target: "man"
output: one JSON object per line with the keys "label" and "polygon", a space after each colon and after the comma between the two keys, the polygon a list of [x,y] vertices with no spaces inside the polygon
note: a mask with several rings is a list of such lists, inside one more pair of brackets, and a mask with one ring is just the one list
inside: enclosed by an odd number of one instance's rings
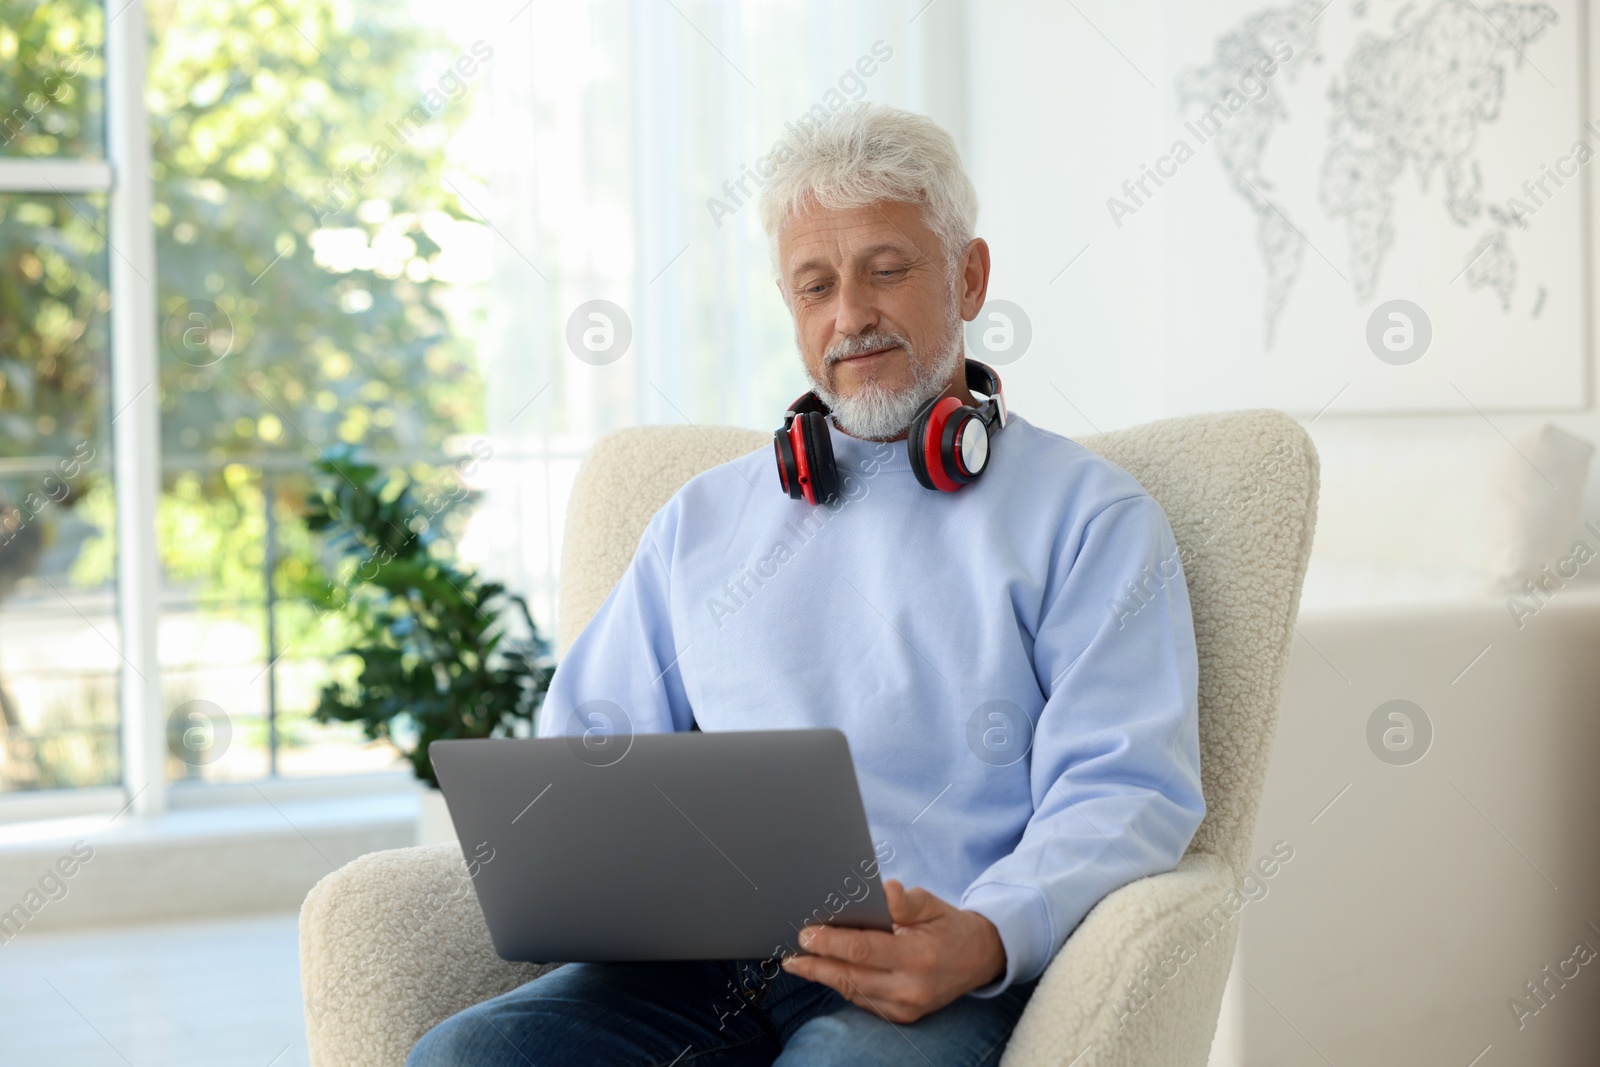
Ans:
{"label": "man", "polygon": [[[411,1064],[699,1064],[996,1063],[1044,967],[1089,909],[1115,887],[1174,867],[1204,815],[1198,764],[1196,655],[1189,603],[1167,518],[1133,478],[1104,459],[995,405],[951,440],[925,442],[926,407],[944,396],[976,408],[960,325],[983,307],[991,265],[987,243],[973,237],[977,200],[951,137],[921,115],[863,104],[808,129],[763,187],[763,219],[807,376],[827,410],[826,433],[839,475],[834,494],[818,493],[820,440],[801,484],[796,463],[777,481],[766,448],[695,476],[651,519],[629,568],[556,670],[539,733],[838,727],[849,739],[895,932],[808,926],[798,954],[782,960],[568,965],[442,1023],[419,1042]],[[943,444],[961,453],[942,485],[928,468],[954,462]]]}

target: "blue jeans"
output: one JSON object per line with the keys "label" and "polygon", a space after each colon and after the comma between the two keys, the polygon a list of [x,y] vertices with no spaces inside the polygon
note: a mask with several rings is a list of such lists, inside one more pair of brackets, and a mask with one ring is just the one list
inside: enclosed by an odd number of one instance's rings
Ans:
{"label": "blue jeans", "polygon": [[408,1067],[550,1067],[596,1064],[641,1067],[739,1067],[774,1064],[791,1067],[870,1063],[914,1067],[973,1067],[996,1064],[1037,982],[1019,983],[993,998],[965,996],[910,1025],[891,1024],[849,1002],[830,988],[784,972],[772,960],[565,964],[510,992],[460,1012],[425,1033],[407,1060]]}

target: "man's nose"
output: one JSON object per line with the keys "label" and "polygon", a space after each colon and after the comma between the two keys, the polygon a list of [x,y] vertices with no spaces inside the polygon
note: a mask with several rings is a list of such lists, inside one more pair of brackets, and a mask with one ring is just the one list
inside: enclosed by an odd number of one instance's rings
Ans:
{"label": "man's nose", "polygon": [[838,335],[846,337],[864,333],[877,326],[879,317],[869,289],[852,280],[844,280],[839,285],[835,328]]}

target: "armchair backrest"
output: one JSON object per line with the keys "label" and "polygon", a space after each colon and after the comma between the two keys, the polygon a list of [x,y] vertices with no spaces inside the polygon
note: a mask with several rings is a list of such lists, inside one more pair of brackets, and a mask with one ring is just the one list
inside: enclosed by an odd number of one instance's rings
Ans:
{"label": "armchair backrest", "polygon": [[[1256,410],[1175,418],[1082,439],[1080,443],[1117,464],[1140,482],[1165,511],[1174,532],[1192,606],[1199,664],[1199,702],[1203,789],[1209,810],[1189,849],[1221,856],[1237,874],[1246,863],[1276,726],[1279,702],[1315,523],[1319,466],[1314,446],[1302,426],[1280,411]],[[771,444],[769,433],[731,427],[647,426],[618,431],[596,443],[573,485],[565,528],[560,587],[559,650],[563,655],[626,570],[649,518],[690,478],[705,469]],[[774,471],[772,491],[781,491]]]}

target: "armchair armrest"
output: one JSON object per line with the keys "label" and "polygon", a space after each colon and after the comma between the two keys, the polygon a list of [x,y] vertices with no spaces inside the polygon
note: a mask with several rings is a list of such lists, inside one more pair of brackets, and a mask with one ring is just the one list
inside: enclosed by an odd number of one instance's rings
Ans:
{"label": "armchair armrest", "polygon": [[322,879],[307,896],[300,913],[299,952],[310,1061],[314,1067],[397,1067],[421,1035],[449,1015],[509,990],[557,965],[507,963],[495,954],[459,845],[453,843],[377,852],[359,858]]}
{"label": "armchair armrest", "polygon": [[[558,965],[507,963],[495,954],[458,844],[447,844],[369,853],[324,878],[312,889],[300,911],[300,959],[310,1061],[313,1067],[391,1067],[401,1064],[420,1036],[451,1014],[516,987]],[[1227,902],[1234,880],[1223,859],[1207,854],[1190,854],[1171,872],[1136,881],[1105,897],[1085,918],[1047,968],[1006,1049],[1003,1067],[1205,1066],[1240,924]]]}
{"label": "armchair armrest", "polygon": [[1224,859],[1206,853],[1191,853],[1173,871],[1135,881],[1103,898],[1069,937],[1046,970],[1007,1047],[1001,1067],[1149,1067],[1205,1067],[1238,934],[1237,908],[1227,903],[1234,879]]}

